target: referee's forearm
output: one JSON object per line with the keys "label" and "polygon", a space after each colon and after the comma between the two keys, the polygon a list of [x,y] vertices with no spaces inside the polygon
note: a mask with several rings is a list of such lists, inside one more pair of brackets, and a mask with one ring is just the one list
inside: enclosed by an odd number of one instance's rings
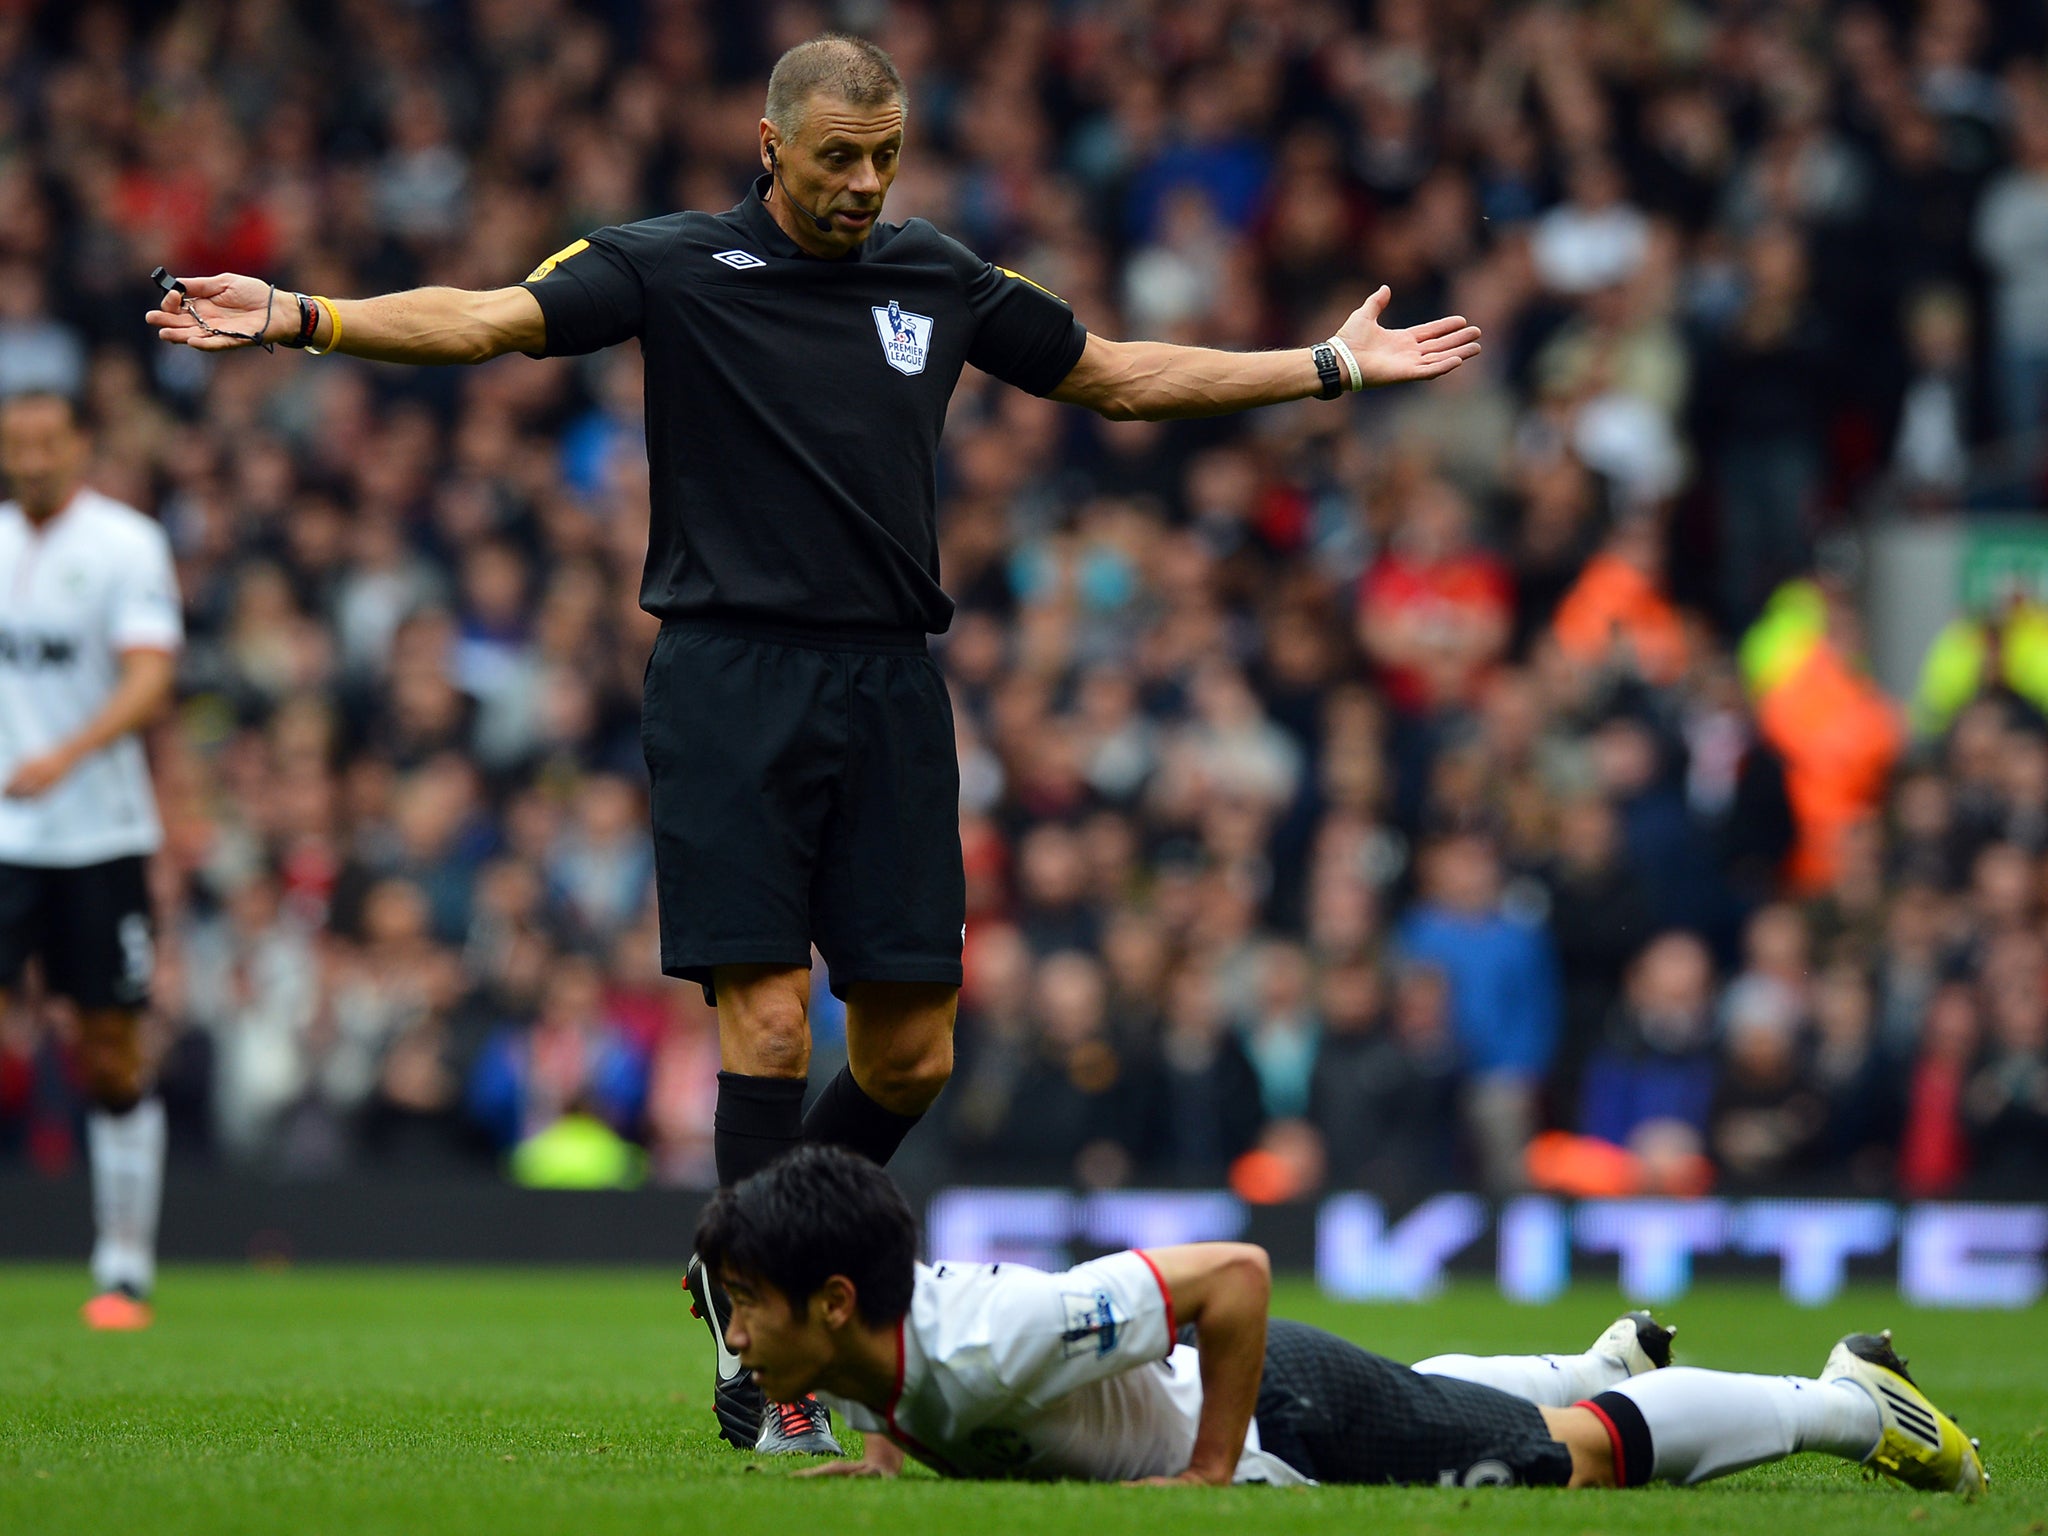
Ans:
{"label": "referee's forearm", "polygon": [[[540,351],[545,342],[545,329],[538,303],[526,288],[479,291],[431,287],[357,300],[333,300],[334,318],[322,313],[314,334],[314,346],[372,360],[421,365],[478,363],[511,351]],[[333,321],[339,319],[338,344]]]}
{"label": "referee's forearm", "polygon": [[1162,420],[1213,416],[1315,396],[1322,385],[1309,348],[1247,353],[1152,342],[1133,342],[1119,348],[1120,371],[1099,411],[1113,419]]}

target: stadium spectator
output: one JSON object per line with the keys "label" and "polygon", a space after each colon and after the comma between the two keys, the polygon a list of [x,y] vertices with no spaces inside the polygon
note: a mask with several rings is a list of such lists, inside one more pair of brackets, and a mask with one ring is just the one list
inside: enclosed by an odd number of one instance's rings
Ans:
{"label": "stadium spectator", "polygon": [[213,1097],[220,1143],[235,1156],[255,1162],[269,1153],[277,1119],[306,1089],[305,1044],[320,1003],[315,990],[324,973],[314,936],[283,909],[278,879],[267,869],[245,873],[213,916],[195,919],[183,936],[184,1023],[212,1037],[215,1074]]}
{"label": "stadium spectator", "polygon": [[1712,1048],[1714,1032],[1714,977],[1711,956],[1696,935],[1669,932],[1651,940],[1631,966],[1622,1005],[1610,1019],[1606,1038],[1587,1064],[1578,1126],[1583,1132],[1619,1146],[1630,1146],[1646,1128],[1674,1127],[1690,1133],[1695,1147],[1704,1141],[1716,1080]]}
{"label": "stadium spectator", "polygon": [[1589,792],[1566,801],[1557,811],[1554,859],[1547,873],[1550,933],[1557,948],[1562,992],[1559,1043],[1549,1082],[1556,1104],[1576,1106],[1583,1064],[1605,1035],[1611,1013],[1620,997],[1624,973],[1650,934],[1645,886],[1624,856],[1619,822],[1609,801]]}
{"label": "stadium spectator", "polygon": [[1256,997],[1253,1008],[1240,1023],[1241,1040],[1258,1078],[1262,1109],[1268,1120],[1300,1119],[1308,1110],[1322,1024],[1313,1008],[1312,979],[1308,956],[1298,945],[1275,943],[1267,945],[1257,959]]}
{"label": "stadium spectator", "polygon": [[83,392],[86,376],[86,351],[76,331],[54,315],[48,299],[44,271],[33,263],[13,261],[0,270],[0,397],[22,393],[54,393],[77,399]]}
{"label": "stadium spectator", "polygon": [[1943,1196],[1961,1187],[1971,1168],[1971,1149],[1963,1112],[1964,1092],[1980,1048],[1981,1027],[1975,990],[1965,981],[1950,981],[1929,999],[1917,1055],[1906,1078],[1904,1116],[1900,1136],[1898,1180],[1902,1192],[1913,1197]]}
{"label": "stadium spectator", "polygon": [[1359,599],[1359,634],[1366,653],[1378,667],[1391,702],[1405,713],[1425,713],[1441,706],[1470,703],[1479,680],[1505,650],[1512,610],[1512,583],[1500,561],[1474,544],[1470,509],[1459,492],[1443,481],[1425,480],[1407,488],[1395,535],[1388,549],[1367,574]]}
{"label": "stadium spectator", "polygon": [[557,960],[543,989],[539,1013],[528,1026],[503,1029],[487,1044],[473,1068],[465,1093],[467,1114],[498,1150],[508,1152],[570,1114],[593,1118],[618,1130],[637,1129],[647,1094],[647,1062],[607,1014],[600,970],[588,957],[572,956]]}
{"label": "stadium spectator", "polygon": [[2003,936],[1987,956],[1983,972],[1988,1005],[1986,1050],[1982,1066],[1970,1080],[1963,1101],[1964,1118],[1970,1132],[1979,1176],[1984,1185],[2013,1193],[2032,1188],[2048,1146],[2048,958],[2038,937],[2029,930]]}
{"label": "stadium spectator", "polygon": [[1785,762],[1787,793],[1799,831],[1786,873],[1796,888],[1808,892],[1824,884],[1834,871],[1846,829],[1878,810],[1904,740],[1900,711],[1857,666],[1862,628],[1838,594],[1827,599],[1824,629],[1757,702],[1761,734]]}
{"label": "stadium spectator", "polygon": [[1967,296],[1959,289],[1936,286],[1911,297],[1906,322],[1907,374],[1897,406],[1892,452],[1892,472],[1899,493],[1912,505],[1933,509],[1954,505],[1967,494],[1972,447],[1983,435],[1977,428],[1978,409],[1971,379],[1970,309]]}
{"label": "stadium spectator", "polygon": [[1807,1074],[1822,1103],[1822,1123],[1811,1153],[1813,1173],[1817,1179],[1839,1171],[1854,1188],[1868,1192],[1883,1191],[1890,1183],[1889,1159],[1899,1133],[1898,1064],[1880,1050],[1876,1036],[1874,1000],[1869,973],[1859,958],[1841,958],[1827,967],[1815,988],[1814,1035]]}
{"label": "stadium spectator", "polygon": [[1144,1061],[1120,1051],[1110,1037],[1107,1016],[1107,983],[1101,965],[1090,953],[1065,949],[1047,957],[1037,970],[1033,1014],[1040,1047],[1022,1071],[996,1142],[1004,1159],[1057,1180],[1071,1179],[1087,1187],[1124,1184],[1145,1150],[1145,1135],[1151,1120],[1154,1086]]}
{"label": "stadium spectator", "polygon": [[1447,983],[1441,971],[1426,965],[1405,965],[1392,984],[1392,995],[1382,1013],[1376,1006],[1381,982],[1372,967],[1357,963],[1328,972],[1323,997],[1327,1027],[1316,1070],[1312,1116],[1326,1143],[1331,1180],[1339,1186],[1364,1187],[1397,1202],[1451,1184],[1461,1172],[1457,1051],[1450,1030]]}
{"label": "stadium spectator", "polygon": [[1945,733],[1962,709],[1989,688],[2008,691],[2038,710],[2048,709],[2048,609],[2016,591],[1995,615],[1962,614],[1950,620],[1936,636],[1925,657],[1914,701],[1914,726],[1924,737]]}
{"label": "stadium spectator", "polygon": [[1603,153],[1588,151],[1566,171],[1566,196],[1537,221],[1531,248],[1539,277],[1555,292],[1575,296],[1610,290],[1634,276],[1648,254],[1651,227],[1641,211],[1626,201],[1626,186],[1618,166]]}
{"label": "stadium spectator", "polygon": [[1541,1080],[1555,1050],[1560,1002],[1554,949],[1540,925],[1503,905],[1498,854],[1490,838],[1478,833],[1459,833],[1438,840],[1424,855],[1424,898],[1402,923],[1398,938],[1404,961],[1437,966],[1448,981],[1450,1018],[1466,1081],[1463,1117],[1487,1187],[1502,1190],[1519,1186],[1521,1150],[1534,1132]]}
{"label": "stadium spectator", "polygon": [[1220,1182],[1231,1165],[1253,1145],[1263,1121],[1260,1080],[1238,1037],[1228,1027],[1215,993],[1215,979],[1198,963],[1187,963],[1168,980],[1165,1021],[1160,1046],[1160,1107],[1153,1166],[1168,1177],[1193,1183]]}
{"label": "stadium spectator", "polygon": [[1694,397],[1699,409],[1698,438],[1718,493],[1717,526],[1721,547],[1719,597],[1723,619],[1740,625],[1754,616],[1775,584],[1797,573],[1805,561],[1825,469],[1825,423],[1822,403],[1831,397],[1831,335],[1811,296],[1810,259],[1799,231],[1776,223],[1751,234],[1743,246],[1744,299],[1702,358],[1701,375]]}
{"label": "stadium spectator", "polygon": [[572,822],[557,838],[548,858],[547,873],[560,910],[585,941],[605,945],[644,908],[653,873],[653,857],[639,788],[616,774],[587,774],[579,792]]}
{"label": "stadium spectator", "polygon": [[2048,409],[2048,104],[2037,90],[2014,91],[2011,102],[2011,165],[1992,178],[1976,210],[1975,248],[1993,274],[1993,349],[2001,422],[2008,434],[2039,433]]}
{"label": "stadium spectator", "polygon": [[1601,552],[1589,561],[1557,609],[1553,624],[1559,647],[1578,665],[1616,672],[1664,687],[1675,683],[1687,667],[1687,641],[1682,622],[1661,589],[1664,557],[1660,532],[1649,518],[1633,517],[1618,522]]}

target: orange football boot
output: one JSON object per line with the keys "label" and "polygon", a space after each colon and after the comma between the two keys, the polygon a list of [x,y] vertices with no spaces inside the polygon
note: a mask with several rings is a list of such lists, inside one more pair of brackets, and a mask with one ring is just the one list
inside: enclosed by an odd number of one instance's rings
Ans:
{"label": "orange football boot", "polygon": [[153,1312],[147,1304],[116,1289],[99,1294],[81,1306],[80,1315],[88,1327],[98,1331],[137,1331],[148,1328],[153,1323]]}

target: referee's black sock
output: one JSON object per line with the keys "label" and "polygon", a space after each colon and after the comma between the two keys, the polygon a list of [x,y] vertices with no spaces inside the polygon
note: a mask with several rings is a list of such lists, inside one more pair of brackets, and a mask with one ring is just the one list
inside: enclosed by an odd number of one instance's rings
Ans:
{"label": "referee's black sock", "polygon": [[755,1173],[801,1142],[804,1130],[803,1101],[807,1085],[804,1079],[755,1076],[721,1070],[718,1075],[718,1093],[714,1121],[714,1156],[720,1185],[729,1187]]}
{"label": "referee's black sock", "polygon": [[879,1166],[886,1165],[909,1132],[922,1117],[901,1115],[877,1103],[857,1084],[848,1065],[831,1080],[804,1117],[802,1127],[804,1141],[836,1144],[861,1154]]}

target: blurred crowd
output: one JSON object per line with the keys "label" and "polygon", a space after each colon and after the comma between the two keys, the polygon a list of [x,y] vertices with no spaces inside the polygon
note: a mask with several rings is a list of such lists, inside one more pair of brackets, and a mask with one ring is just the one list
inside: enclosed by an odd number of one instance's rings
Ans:
{"label": "blurred crowd", "polygon": [[[1397,326],[1455,311],[1486,328],[1485,356],[1434,385],[1201,423],[1109,423],[969,377],[954,400],[941,482],[944,579],[961,610],[935,648],[955,692],[970,912],[957,1076],[907,1153],[955,1177],[1217,1184],[1270,1200],[1328,1187],[1613,1190],[1791,1187],[1921,1195],[2043,1188],[2048,1162],[2048,718],[2010,675],[2007,615],[1950,639],[1936,705],[1909,717],[1867,675],[1852,536],[1872,512],[2039,503],[2048,394],[2048,6],[2037,0],[1586,0],[1067,0],[717,4],[707,0],[229,0],[147,6],[88,1],[0,8],[0,386],[74,391],[97,422],[96,485],[161,517],[175,542],[190,631],[177,716],[151,743],[166,820],[156,1027],[178,1152],[287,1176],[498,1165],[547,1182],[606,1137],[640,1148],[603,1176],[707,1184],[717,1036],[698,989],[660,977],[637,708],[654,623],[635,606],[648,509],[637,351],[439,371],[149,345],[146,271],[244,271],[340,296],[432,283],[499,287],[590,228],[745,194],[767,64],[831,24],[876,36],[910,82],[909,140],[889,216],[920,215],[1062,295],[1101,332],[1247,349],[1316,340],[1383,281]],[[65,1021],[22,1009],[0,1024],[0,1160],[59,1169],[79,1156]],[[838,1025],[820,976],[820,1061]]]}

